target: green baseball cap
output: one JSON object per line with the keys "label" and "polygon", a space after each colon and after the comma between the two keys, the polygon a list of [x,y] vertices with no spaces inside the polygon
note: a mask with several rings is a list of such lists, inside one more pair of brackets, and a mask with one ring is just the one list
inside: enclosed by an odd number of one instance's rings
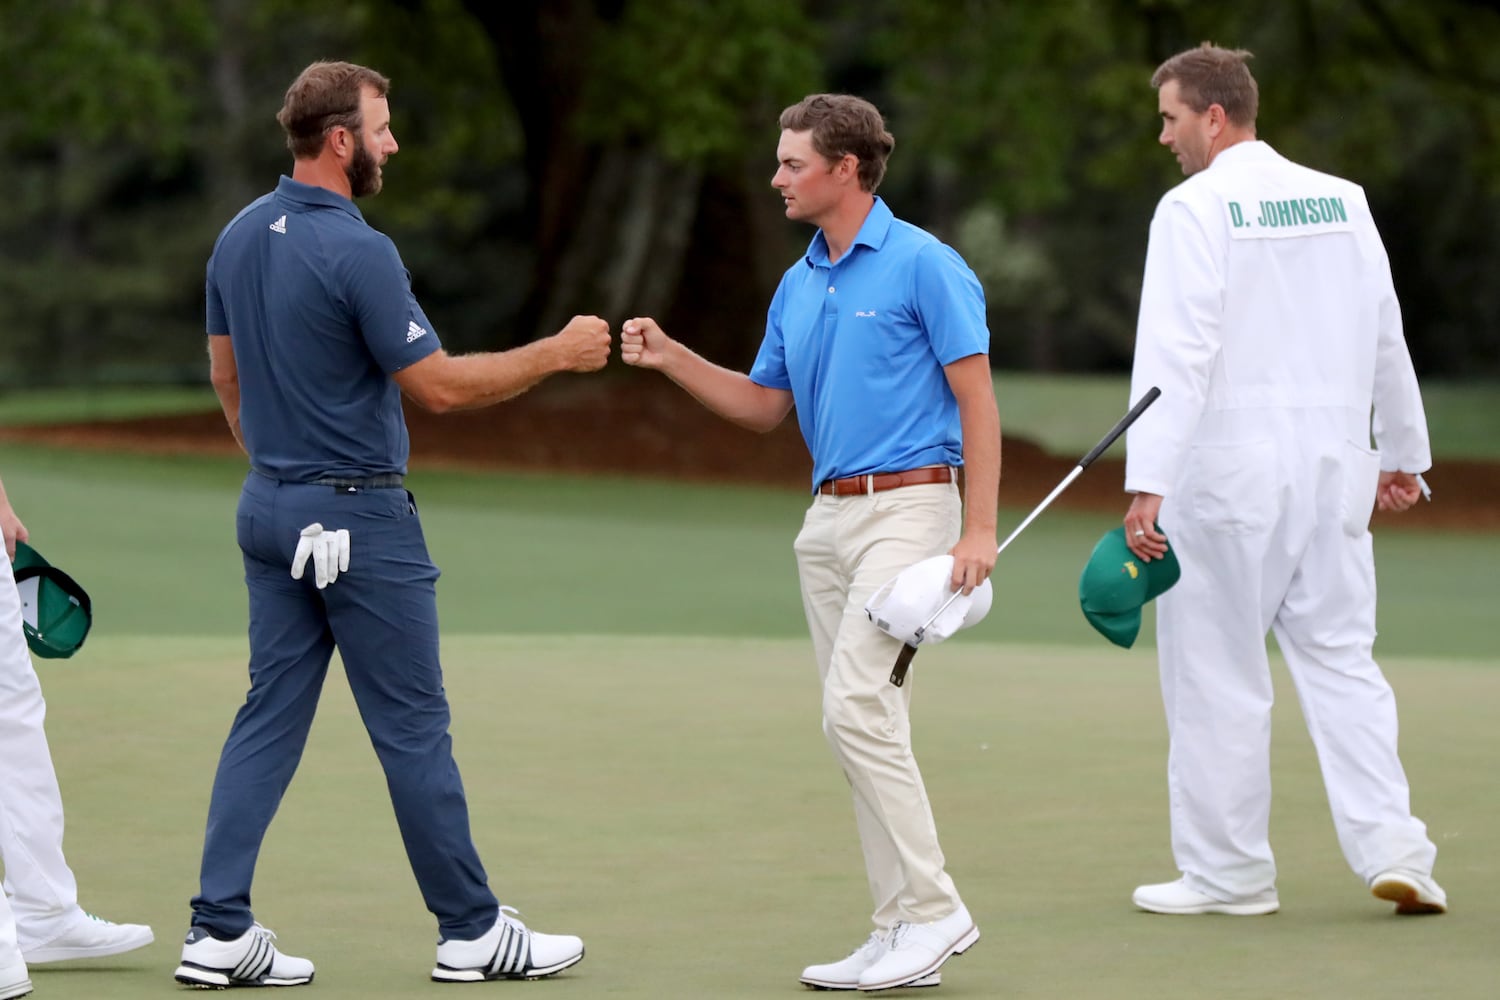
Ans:
{"label": "green baseball cap", "polygon": [[69,575],[51,564],[27,543],[17,541],[13,568],[14,576],[21,600],[23,629],[28,646],[35,655],[45,658],[68,658],[83,644],[91,626],[91,601],[85,590]]}
{"label": "green baseball cap", "polygon": [[1079,600],[1084,615],[1091,625],[1114,644],[1128,649],[1133,644],[1141,626],[1141,608],[1176,583],[1181,575],[1180,565],[1170,547],[1163,558],[1145,562],[1136,557],[1126,544],[1125,529],[1121,526],[1105,534],[1095,546],[1081,573],[1079,584]]}

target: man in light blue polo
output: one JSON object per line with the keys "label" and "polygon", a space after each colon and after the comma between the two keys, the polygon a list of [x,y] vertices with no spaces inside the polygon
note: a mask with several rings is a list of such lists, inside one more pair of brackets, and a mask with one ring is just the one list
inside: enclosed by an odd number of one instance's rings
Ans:
{"label": "man in light blue polo", "polygon": [[[876,107],[849,95],[814,95],[783,111],[774,186],[784,199],[787,217],[819,226],[806,254],[786,272],[769,308],[766,336],[749,375],[715,366],[666,335],[652,318],[629,319],[622,327],[622,360],[662,371],[713,411],[738,424],[764,433],[779,424],[794,405],[813,460],[813,502],[795,544],[804,604],[822,684],[824,731],[851,787],[874,909],[870,937],[845,960],[805,968],[800,981],[821,990],[869,990],[937,984],[944,960],[971,947],[980,934],[947,872],[921,775],[912,754],[909,723],[910,688],[887,683],[900,643],[869,621],[863,606],[882,583],[917,561],[948,552],[955,558],[951,584],[967,593],[988,578],[996,558],[996,512],[1001,434],[988,361],[989,338],[981,286],[958,254],[929,234],[897,219],[875,193],[894,143]],[[965,497],[956,485],[959,466],[964,467]]]}
{"label": "man in light blue polo", "polygon": [[250,689],[223,748],[212,790],[198,893],[176,980],[196,987],[297,986],[313,980],[313,963],[279,952],[250,909],[251,882],[261,842],[300,760],[335,646],[383,770],[410,864],[440,934],[432,980],[451,982],[536,978],[570,967],[584,956],[578,937],[533,932],[500,908],[472,842],[465,793],[450,749],[449,712],[439,661],[434,567],[426,548],[414,498],[402,485],[409,451],[401,394],[436,412],[482,406],[509,398],[558,371],[595,371],[608,361],[609,326],[596,317],[575,317],[560,333],[508,352],[450,357],[411,292],[408,275],[391,240],[367,225],[352,199],[380,191],[382,165],[398,148],[391,129],[385,77],[349,63],[314,63],[292,83],[279,116],[295,161],[292,176],[239,213],[220,235],[207,268],[207,321],[211,377],[232,431],[251,459],[236,517],[249,597]]}

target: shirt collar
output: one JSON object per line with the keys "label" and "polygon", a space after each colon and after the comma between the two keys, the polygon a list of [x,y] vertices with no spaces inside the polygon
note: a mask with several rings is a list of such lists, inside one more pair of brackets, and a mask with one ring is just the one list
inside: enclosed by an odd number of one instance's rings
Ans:
{"label": "shirt collar", "polygon": [[363,222],[363,215],[353,201],[329,189],[320,186],[304,184],[282,174],[277,185],[277,196],[287,200],[309,206],[331,208],[343,210]]}
{"label": "shirt collar", "polygon": [[[854,246],[863,245],[877,251],[881,249],[894,220],[893,213],[880,197],[876,195],[872,206],[850,247],[851,252]],[[810,242],[805,257],[808,267],[830,266],[827,242],[823,232],[820,228]]]}
{"label": "shirt collar", "polygon": [[1217,154],[1211,166],[1217,165],[1222,162],[1227,163],[1250,162],[1280,159],[1280,155],[1267,143],[1261,140],[1247,140],[1231,145]]}

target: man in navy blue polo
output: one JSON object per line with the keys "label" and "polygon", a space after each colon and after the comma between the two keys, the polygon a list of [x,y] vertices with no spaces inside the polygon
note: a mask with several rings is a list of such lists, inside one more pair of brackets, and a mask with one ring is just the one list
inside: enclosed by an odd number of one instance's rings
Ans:
{"label": "man in navy blue polo", "polygon": [[[874,908],[870,936],[844,960],[805,968],[801,982],[823,990],[873,990],[938,984],[945,959],[970,947],[980,935],[947,872],[928,799],[910,744],[909,687],[886,683],[901,644],[868,620],[864,605],[882,583],[914,563],[947,552],[954,557],[951,585],[968,593],[987,579],[995,563],[1000,431],[988,360],[989,336],[980,284],[959,255],[934,237],[898,219],[875,193],[894,142],[875,106],[849,95],[813,95],[783,111],[774,186],[784,199],[787,217],[819,226],[806,254],[786,272],[770,306],[765,337],[749,376],[711,364],[662,332],[652,318],[629,319],[622,327],[622,358],[626,363],[661,370],[716,413],[753,430],[768,431],[794,406],[813,461],[813,500],[795,544],[803,597],[822,686],[824,731],[850,785]],[[958,495],[957,467],[965,469],[965,497]]]}
{"label": "man in navy blue polo", "polygon": [[387,79],[370,69],[345,63],[314,63],[291,84],[278,117],[294,157],[293,175],[239,213],[221,233],[207,268],[207,326],[212,379],[231,429],[252,464],[238,504],[237,529],[249,595],[250,689],[223,747],[210,803],[198,893],[176,980],[200,987],[285,986],[311,982],[313,963],[279,952],[250,909],[251,881],[263,837],[300,760],[335,646],[382,767],[410,865],[441,934],[432,979],[452,982],[548,976],[582,960],[578,937],[535,933],[500,907],[472,842],[464,790],[451,751],[448,707],[439,662],[434,566],[427,552],[414,498],[402,485],[410,446],[401,408],[402,392],[434,412],[476,407],[508,399],[556,372],[598,370],[609,358],[609,326],[597,317],[577,317],[551,337],[502,353],[449,356],[410,290],[410,279],[391,240],[367,225],[352,199],[380,191],[382,165],[398,148],[390,127]]}

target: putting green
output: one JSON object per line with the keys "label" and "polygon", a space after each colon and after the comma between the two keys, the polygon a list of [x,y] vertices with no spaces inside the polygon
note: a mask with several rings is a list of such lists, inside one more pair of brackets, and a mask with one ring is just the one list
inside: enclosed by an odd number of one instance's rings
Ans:
{"label": "putting green", "polygon": [[[985,937],[945,969],[943,997],[1492,997],[1494,928],[1500,925],[1500,866],[1490,842],[1500,809],[1488,786],[1500,673],[1477,661],[1394,659],[1385,664],[1402,704],[1403,752],[1418,809],[1441,848],[1438,871],[1454,905],[1447,917],[1396,919],[1344,868],[1308,743],[1287,684],[1276,716],[1274,834],[1284,911],[1266,918],[1164,918],[1134,912],[1128,894],[1137,881],[1171,878],[1163,781],[1165,741],[1151,652],[974,643],[967,634],[922,655],[913,671],[916,741],[952,871]],[[869,905],[844,784],[819,733],[816,685],[806,642],[721,638],[490,635],[452,637],[443,644],[457,755],[467,785],[476,836],[497,892],[537,928],[582,934],[588,959],[543,987],[550,997],[749,998],[802,995],[795,979],[804,964],[840,957],[863,937]],[[214,760],[245,685],[242,639],[102,637],[73,660],[43,665],[51,737],[68,806],[68,850],[89,909],[115,919],[153,922],[159,942],[136,955],[37,970],[38,996],[136,998],[166,992],[186,925]],[[300,771],[266,842],[256,882],[255,909],[289,951],[317,961],[319,996],[425,996],[435,933],[406,866],[377,765],[336,664]]]}

